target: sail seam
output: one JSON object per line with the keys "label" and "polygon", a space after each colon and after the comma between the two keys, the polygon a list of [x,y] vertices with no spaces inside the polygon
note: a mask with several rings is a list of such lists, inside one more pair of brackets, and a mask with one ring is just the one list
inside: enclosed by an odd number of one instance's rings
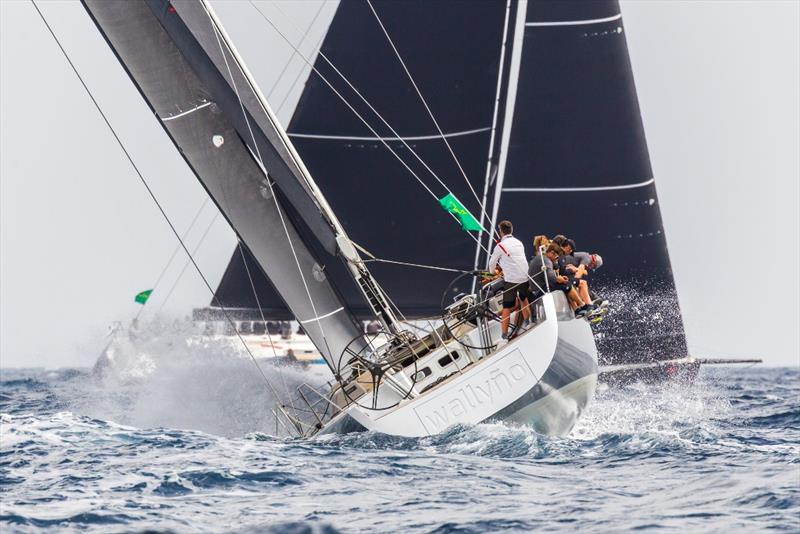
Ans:
{"label": "sail seam", "polygon": [[543,27],[587,25],[596,24],[615,21],[621,19],[622,15],[619,13],[616,15],[603,18],[582,20],[564,21],[540,22],[528,22],[524,25],[527,27]]}
{"label": "sail seam", "polygon": [[[317,134],[289,133],[289,137],[298,138],[338,140],[367,141],[408,141],[437,140],[442,138],[442,135],[398,136],[390,136],[386,137],[380,136],[351,136],[335,135]],[[448,138],[470,135],[491,130],[491,127],[479,128],[448,133],[443,136]]]}
{"label": "sail seam", "polygon": [[638,188],[647,186],[654,183],[655,179],[653,178],[646,181],[634,184],[610,186],[582,187],[560,188],[503,188],[502,192],[583,192],[600,191],[621,190]]}

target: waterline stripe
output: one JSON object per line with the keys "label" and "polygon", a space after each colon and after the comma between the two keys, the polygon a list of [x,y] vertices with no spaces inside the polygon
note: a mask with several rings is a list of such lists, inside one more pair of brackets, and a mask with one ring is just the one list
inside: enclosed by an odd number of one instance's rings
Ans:
{"label": "waterline stripe", "polygon": [[213,102],[207,102],[186,111],[182,112],[178,114],[167,117],[162,117],[161,120],[165,122],[182,117],[200,109],[210,106]]}
{"label": "waterline stripe", "polygon": [[565,188],[503,188],[502,192],[583,192],[600,191],[621,190],[638,188],[646,186],[655,182],[654,178],[641,183],[625,185],[613,186],[587,187]]}
{"label": "waterline stripe", "polygon": [[[391,137],[361,136],[345,136],[331,135],[313,134],[289,133],[289,137],[296,138],[323,139],[336,140],[369,141],[397,141],[404,140],[408,141],[429,140],[442,139],[441,135]],[[491,126],[487,127],[444,134],[445,138],[464,136],[491,130]]]}
{"label": "waterline stripe", "polygon": [[571,26],[595,24],[609,22],[621,19],[622,15],[620,13],[616,15],[604,18],[583,20],[567,21],[539,22],[529,22],[524,25],[527,27],[539,27],[562,26]]}

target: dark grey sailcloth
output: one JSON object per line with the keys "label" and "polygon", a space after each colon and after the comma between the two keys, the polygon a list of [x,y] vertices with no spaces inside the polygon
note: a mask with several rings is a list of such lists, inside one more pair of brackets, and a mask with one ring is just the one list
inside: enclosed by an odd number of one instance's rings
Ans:
{"label": "dark grey sailcloth", "polygon": [[[317,238],[314,246],[320,251],[333,250],[333,229],[322,213],[289,149],[255,98],[253,90],[237,70],[230,52],[219,46],[210,19],[199,2],[179,2],[171,4],[165,0],[113,2],[98,0],[84,0],[83,4],[129,75],[185,159],[252,255],[258,268],[264,271],[279,289],[280,295],[334,370],[344,347],[363,332],[307,244],[308,237],[301,238],[296,227],[302,224],[306,234]],[[286,205],[294,205],[303,218],[291,220],[272,196],[278,191]],[[254,156],[259,153],[276,187],[269,187],[267,175]],[[241,96],[249,115],[250,125],[244,120],[236,90]],[[224,64],[222,49],[234,73],[232,80]]]}

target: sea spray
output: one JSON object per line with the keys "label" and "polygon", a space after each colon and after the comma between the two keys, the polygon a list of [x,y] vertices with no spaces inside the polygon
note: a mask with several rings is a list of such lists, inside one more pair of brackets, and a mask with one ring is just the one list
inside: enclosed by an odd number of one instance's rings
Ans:
{"label": "sea spray", "polygon": [[281,426],[277,427],[273,411],[278,403],[287,402],[301,383],[317,383],[320,379],[297,368],[262,359],[255,363],[237,340],[229,337],[204,336],[191,322],[154,320],[143,324],[133,333],[119,330],[90,375],[74,382],[75,394],[69,407],[73,411],[138,427],[164,427],[193,429],[224,436],[240,436],[252,432],[286,433]]}

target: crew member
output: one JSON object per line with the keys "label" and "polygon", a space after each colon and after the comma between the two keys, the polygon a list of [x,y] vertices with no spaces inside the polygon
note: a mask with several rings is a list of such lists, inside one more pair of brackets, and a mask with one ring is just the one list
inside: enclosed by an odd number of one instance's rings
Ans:
{"label": "crew member", "polygon": [[[592,273],[603,265],[603,258],[598,254],[592,254],[585,252],[574,252],[573,256],[579,263],[576,273],[576,277],[586,281],[590,273]],[[607,302],[589,290],[587,283],[586,290],[586,294],[580,294],[585,301],[588,297],[594,306],[607,306]]]}
{"label": "crew member", "polygon": [[543,294],[549,286],[549,291],[563,291],[576,315],[581,316],[587,313],[588,309],[568,277],[554,272],[554,265],[563,254],[563,249],[553,241],[547,248],[543,257],[539,255],[534,257],[529,265],[529,275],[532,281],[531,286],[532,296],[534,300]]}
{"label": "crew member", "polygon": [[528,266],[523,243],[512,235],[513,226],[510,221],[504,220],[499,223],[498,228],[501,239],[495,246],[489,261],[489,272],[494,272],[498,265],[502,268],[504,281],[503,290],[503,305],[501,325],[502,339],[498,345],[507,343],[510,314],[516,303],[518,296],[521,303],[521,310],[525,321],[529,323],[530,315],[528,281]]}

